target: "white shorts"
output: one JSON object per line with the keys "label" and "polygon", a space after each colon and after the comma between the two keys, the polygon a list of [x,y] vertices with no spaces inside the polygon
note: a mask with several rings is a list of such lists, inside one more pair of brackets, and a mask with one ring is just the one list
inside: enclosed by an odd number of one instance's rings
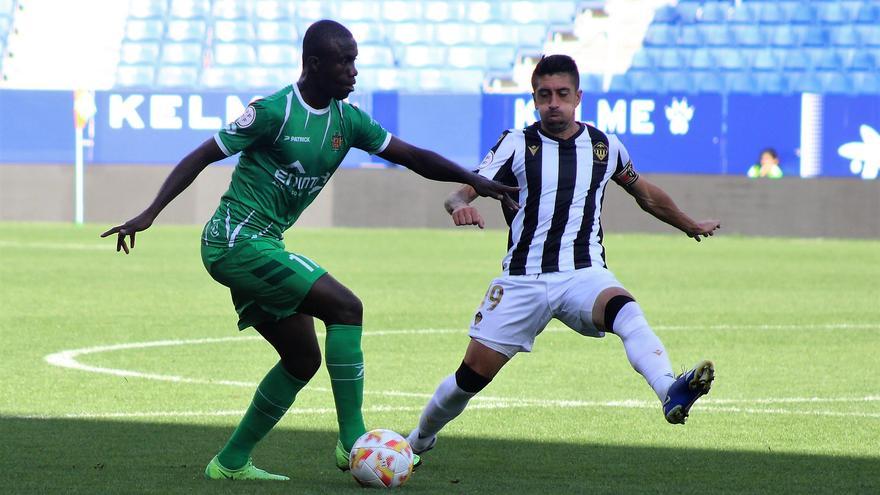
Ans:
{"label": "white shorts", "polygon": [[593,337],[604,337],[604,332],[599,331],[593,323],[592,310],[597,297],[604,289],[623,286],[608,269],[598,267],[590,267],[577,270],[532,275],[502,276],[493,280],[471,323],[469,335],[486,346],[511,358],[518,352],[530,352],[536,337],[541,333],[552,318],[556,318],[578,333]]}

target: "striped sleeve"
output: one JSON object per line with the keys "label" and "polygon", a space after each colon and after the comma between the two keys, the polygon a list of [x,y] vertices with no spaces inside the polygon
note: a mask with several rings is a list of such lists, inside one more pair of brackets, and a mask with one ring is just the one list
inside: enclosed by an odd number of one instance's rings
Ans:
{"label": "striped sleeve", "polygon": [[516,137],[511,135],[510,131],[504,131],[504,132],[494,146],[489,151],[482,161],[479,166],[474,172],[490,179],[494,179],[500,168],[514,155],[516,148]]}
{"label": "striped sleeve", "polygon": [[611,157],[616,159],[616,167],[612,179],[619,185],[623,187],[630,187],[638,180],[639,175],[634,169],[628,151],[616,135],[609,135],[609,143]]}

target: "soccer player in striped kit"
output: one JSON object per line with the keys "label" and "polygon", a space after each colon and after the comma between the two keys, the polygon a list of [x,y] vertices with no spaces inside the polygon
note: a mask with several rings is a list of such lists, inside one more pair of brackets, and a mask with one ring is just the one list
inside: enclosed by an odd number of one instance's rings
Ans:
{"label": "soccer player in striped kit", "polygon": [[[471,340],[459,369],[440,384],[408,439],[416,453],[422,453],[434,447],[437,433],[464,410],[469,400],[483,389],[517,352],[530,352],[535,338],[554,317],[582,335],[601,337],[608,331],[621,338],[631,366],[645,378],[660,400],[667,422],[683,424],[695,400],[709,392],[714,376],[713,362],[705,361],[675,378],[665,348],[648,324],[638,303],[606,267],[600,216],[606,185],[612,180],[631,194],[644,210],[698,241],[713,234],[720,226],[717,220],[695,221],[680,210],[666,193],[635,172],[627,150],[617,137],[575,120],[574,113],[580,102],[579,73],[574,60],[563,54],[542,58],[532,74],[533,98],[541,120],[526,128],[506,131],[481,163],[477,172],[485,177],[520,188],[517,198],[520,209],[502,208],[509,227],[508,251],[502,263],[503,273],[492,282],[470,325]],[[469,204],[478,196],[470,186],[464,186],[447,198],[446,207],[456,225],[484,225],[480,213]]]}

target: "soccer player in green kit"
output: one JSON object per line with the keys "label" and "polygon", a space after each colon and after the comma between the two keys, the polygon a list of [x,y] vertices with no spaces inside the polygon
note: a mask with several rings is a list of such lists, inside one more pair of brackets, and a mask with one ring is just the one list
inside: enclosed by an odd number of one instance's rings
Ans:
{"label": "soccer player in green kit", "polygon": [[249,105],[242,116],[191,152],[173,169],[150,206],[136,217],[103,233],[102,237],[117,234],[117,252],[135,246],[135,233],[149,228],[161,210],[183,191],[208,164],[241,152],[228,189],[202,234],[201,251],[204,265],[213,278],[230,289],[239,320],[239,330],[253,326],[277,351],[281,359],[263,378],[243,419],[219,454],[206,466],[205,476],[210,479],[251,479],[288,480],[286,476],[271,474],[254,466],[250,456],[255,445],[269,432],[291,406],[297,394],[318,370],[322,361],[312,318],[322,319],[326,327],[325,360],[331,380],[339,427],[335,464],[342,470],[348,470],[348,453],[356,439],[366,432],[361,410],[363,398],[362,301],[318,264],[301,254],[286,251],[281,237],[320,192],[352,146],[405,166],[428,179],[469,184],[481,195],[496,198],[513,208],[517,207],[507,194],[517,190],[472,173],[430,151],[414,147],[391,135],[367,114],[343,100],[355,89],[357,45],[350,32],[339,23],[324,19],[311,25],[303,37],[301,78],[294,84]]}

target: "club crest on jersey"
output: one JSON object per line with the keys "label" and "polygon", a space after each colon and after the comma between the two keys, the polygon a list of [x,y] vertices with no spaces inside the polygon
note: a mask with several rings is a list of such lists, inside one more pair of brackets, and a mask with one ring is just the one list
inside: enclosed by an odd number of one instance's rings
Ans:
{"label": "club crest on jersey", "polygon": [[482,162],[480,164],[478,168],[482,169],[491,164],[494,158],[494,151],[490,150],[484,158]]}
{"label": "club crest on jersey", "polygon": [[339,151],[343,144],[344,140],[342,135],[338,133],[334,133],[331,139],[331,149],[334,151]]}
{"label": "club crest on jersey", "polygon": [[482,313],[478,311],[475,316],[474,323],[474,325],[478,325],[482,320],[483,318]]}
{"label": "club crest on jersey", "polygon": [[533,156],[536,154],[540,147],[540,145],[529,145],[528,148],[532,155]]}
{"label": "club crest on jersey", "polygon": [[254,106],[248,106],[245,111],[235,122],[239,128],[246,128],[253,124],[255,120],[256,116],[256,112]]}
{"label": "club crest on jersey", "polygon": [[595,158],[599,161],[606,161],[608,154],[608,147],[603,142],[599,142],[593,145],[593,151]]}

